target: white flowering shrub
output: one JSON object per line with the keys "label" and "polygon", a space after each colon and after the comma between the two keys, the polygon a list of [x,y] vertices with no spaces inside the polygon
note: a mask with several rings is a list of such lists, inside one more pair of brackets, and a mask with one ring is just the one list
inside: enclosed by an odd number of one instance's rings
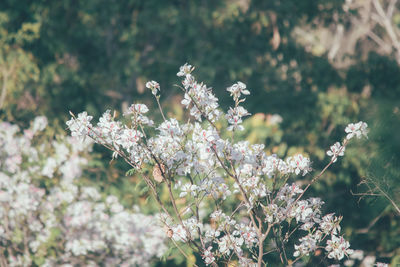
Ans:
{"label": "white flowering shrub", "polygon": [[152,258],[161,256],[166,248],[164,244],[165,234],[154,222],[154,217],[144,215],[139,212],[125,209],[114,195],[103,196],[95,187],[79,186],[77,182],[82,174],[82,166],[88,163],[87,154],[92,145],[89,139],[82,142],[76,138],[70,137],[58,140],[48,137],[43,132],[47,124],[46,117],[37,117],[29,128],[21,133],[19,127],[6,122],[0,122],[0,266],[148,266]]}
{"label": "white flowering shrub", "polygon": [[[325,250],[327,258],[339,261],[354,252],[341,233],[340,223],[343,217],[322,213],[323,200],[313,197],[305,198],[305,193],[344,152],[345,148],[353,137],[367,137],[367,124],[363,122],[348,125],[345,131],[347,135],[342,142],[337,142],[327,151],[330,161],[322,171],[314,175],[304,187],[298,181],[298,176],[310,175],[312,171],[310,158],[300,154],[281,159],[274,155],[266,155],[263,144],[251,144],[244,140],[236,141],[236,132],[243,130],[242,120],[250,113],[242,106],[245,96],[251,94],[244,83],[238,82],[227,89],[235,103],[226,113],[222,111],[212,90],[203,83],[196,81],[192,66],[185,64],[176,75],[183,79],[181,88],[184,94],[182,104],[189,113],[186,121],[181,122],[174,118],[166,118],[159,101],[160,85],[154,80],[146,84],[156,98],[163,120],[158,126],[147,115],[149,110],[145,104],[134,104],[123,114],[130,122],[126,124],[116,120],[107,110],[97,124],[92,124],[92,116],[84,112],[66,122],[73,135],[84,139],[88,136],[97,143],[113,151],[113,158],[121,157],[139,174],[146,183],[162,211],[161,219],[167,235],[184,256],[189,257],[182,247],[183,243],[202,259],[205,264],[216,266],[230,262],[238,262],[240,266],[264,266],[269,255],[275,253],[284,265],[290,265],[313,253],[318,249]],[[160,197],[166,190],[168,198]],[[154,170],[149,174],[148,168]]]}

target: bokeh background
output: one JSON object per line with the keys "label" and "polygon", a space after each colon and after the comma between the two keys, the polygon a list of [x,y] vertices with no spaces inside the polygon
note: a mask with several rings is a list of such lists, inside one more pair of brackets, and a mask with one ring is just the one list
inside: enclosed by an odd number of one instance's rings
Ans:
{"label": "bokeh background", "polygon": [[[25,127],[37,115],[47,115],[51,127],[55,133],[64,134],[70,110],[75,113],[85,110],[97,117],[107,109],[120,111],[133,102],[143,102],[157,110],[151,93],[145,89],[145,81],[156,80],[161,84],[162,105],[170,116],[183,117],[183,110],[179,104],[182,97],[176,85],[179,81],[175,75],[180,66],[187,62],[195,66],[198,79],[213,87],[224,109],[233,103],[225,89],[238,80],[246,83],[251,92],[245,107],[253,114],[244,124],[246,128],[243,137],[254,143],[265,143],[268,152],[284,157],[295,152],[301,152],[310,156],[315,170],[320,170],[328,161],[324,153],[335,141],[343,139],[345,126],[351,122],[366,121],[370,127],[369,140],[349,146],[344,157],[337,162],[312,189],[311,194],[321,197],[326,202],[325,211],[343,215],[343,231],[354,249],[359,249],[383,262],[400,263],[400,212],[395,208],[400,206],[400,5],[397,0],[291,0],[273,1],[251,0],[173,0],[169,1],[151,0],[56,0],[1,0],[0,8],[0,119]],[[117,195],[127,207],[137,203],[147,214],[157,211],[137,177],[124,175],[128,168],[123,163],[109,162],[111,154],[99,147],[86,175],[104,191]],[[169,263],[185,265],[184,258],[171,257]],[[166,259],[154,264],[166,265]],[[159,118],[158,111],[152,116]]]}

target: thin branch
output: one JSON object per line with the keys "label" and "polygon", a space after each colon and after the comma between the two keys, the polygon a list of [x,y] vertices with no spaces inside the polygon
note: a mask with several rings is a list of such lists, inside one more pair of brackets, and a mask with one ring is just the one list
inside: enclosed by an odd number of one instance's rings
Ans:
{"label": "thin branch", "polygon": [[392,18],[393,14],[397,1],[398,0],[391,0],[388,6],[387,12],[387,16],[390,20]]}
{"label": "thin branch", "polygon": [[[297,203],[300,198],[302,197],[312,184],[318,180],[325,172],[334,162],[335,159],[337,159],[337,155],[336,157],[332,157],[331,161],[327,164],[321,172],[311,180],[311,181],[306,187],[303,191],[296,199],[293,203],[292,206]],[[349,140],[345,139],[341,148],[337,153],[338,156],[345,148]]]}
{"label": "thin branch", "polygon": [[391,51],[391,46],[389,45],[377,35],[372,31],[370,31],[372,30],[368,31],[367,35],[381,47],[386,51],[389,52]]}
{"label": "thin branch", "polygon": [[[185,257],[189,262],[189,257],[180,247],[176,242],[176,241],[171,238],[171,240],[178,249]],[[193,265],[194,266],[198,267],[198,264],[197,266],[194,262]]]}
{"label": "thin branch", "polygon": [[364,234],[369,232],[370,230],[379,220],[386,212],[386,210],[383,210],[377,217],[372,220],[366,228],[361,228],[363,229],[356,230],[356,233]]}
{"label": "thin branch", "polygon": [[396,210],[398,214],[399,216],[400,214],[400,209],[398,205],[394,202],[392,198],[383,191],[377,184],[372,181],[376,187],[387,200],[389,200],[389,201],[393,206]]}
{"label": "thin branch", "polygon": [[156,96],[156,99],[159,109],[164,120],[165,121],[166,121],[166,117],[165,116],[159,100],[159,96]]}
{"label": "thin branch", "polygon": [[2,108],[5,100],[7,89],[8,77],[8,73],[4,70],[3,69],[2,76],[3,76],[2,87],[0,99],[0,109]]}

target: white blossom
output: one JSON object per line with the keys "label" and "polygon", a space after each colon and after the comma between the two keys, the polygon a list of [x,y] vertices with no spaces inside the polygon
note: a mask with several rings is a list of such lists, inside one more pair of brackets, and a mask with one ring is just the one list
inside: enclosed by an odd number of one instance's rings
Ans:
{"label": "white blossom", "polygon": [[92,126],[90,122],[91,121],[93,117],[88,115],[86,111],[79,113],[77,118],[70,118],[72,119],[66,122],[66,123],[70,130],[72,136],[82,137],[87,135],[89,133],[90,129]]}
{"label": "white blossom", "polygon": [[230,95],[233,96],[234,99],[237,100],[240,98],[241,94],[245,95],[249,95],[250,93],[251,92],[246,89],[246,85],[240,81],[234,84],[230,87],[227,88],[227,91],[231,93]]}
{"label": "white blossom", "polygon": [[154,81],[148,81],[146,84],[146,88],[151,89],[152,93],[152,94],[156,96],[158,91],[160,90],[160,86],[158,82]]}
{"label": "white blossom", "polygon": [[191,73],[194,69],[194,67],[193,67],[187,63],[185,63],[182,67],[181,65],[179,72],[177,74],[178,77],[189,75],[191,74]]}
{"label": "white blossom", "polygon": [[208,265],[214,262],[215,261],[215,257],[213,255],[211,251],[212,249],[212,247],[208,247],[204,252],[203,258],[206,264],[207,265]]}
{"label": "white blossom", "polygon": [[341,260],[345,255],[349,255],[353,253],[353,249],[349,249],[349,242],[347,241],[342,237],[334,235],[332,235],[330,240],[327,241],[327,245],[325,248],[325,250],[330,253],[328,253],[328,258],[332,258],[337,260]]}
{"label": "white blossom", "polygon": [[297,176],[301,171],[303,176],[311,171],[311,164],[310,159],[300,154],[297,154],[297,155],[287,158],[286,162],[288,167],[289,167],[290,172],[294,172]]}
{"label": "white blossom", "polygon": [[346,126],[345,131],[347,134],[346,139],[350,140],[352,138],[355,136],[359,139],[363,136],[367,138],[368,131],[368,127],[367,123],[361,121],[357,123],[351,123]]}
{"label": "white blossom", "polygon": [[336,162],[338,156],[343,156],[345,151],[345,147],[343,146],[338,142],[335,143],[335,144],[331,146],[329,151],[326,152],[327,155],[331,157],[332,157],[332,162]]}

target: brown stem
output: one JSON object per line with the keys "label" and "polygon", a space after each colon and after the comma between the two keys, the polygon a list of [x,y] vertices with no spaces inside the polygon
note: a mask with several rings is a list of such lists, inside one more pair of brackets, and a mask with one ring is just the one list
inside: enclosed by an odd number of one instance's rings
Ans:
{"label": "brown stem", "polygon": [[[176,242],[176,241],[171,238],[171,239],[174,244],[178,249],[185,257],[189,262],[189,257],[180,247]],[[194,262],[193,265],[194,266],[198,267],[198,264],[197,266]]]}
{"label": "brown stem", "polygon": [[156,100],[161,114],[164,120],[165,122],[166,120],[166,118],[163,111],[160,103],[159,98],[160,97],[156,96]]}
{"label": "brown stem", "polygon": [[[245,200],[249,208],[252,206],[247,195],[240,183],[238,179],[236,174],[232,174],[225,165],[222,161],[218,155],[218,154],[214,148],[212,146],[211,148],[215,155],[217,159],[220,163],[222,167],[227,173],[227,174],[233,178],[238,185],[241,193]],[[255,213],[253,209],[251,208],[250,217],[253,224],[256,229],[259,230],[254,218],[255,215],[258,218]]]}
{"label": "brown stem", "polygon": [[335,157],[332,157],[331,161],[327,164],[321,172],[311,180],[311,181],[306,187],[303,191],[296,199],[293,203],[292,206],[297,203],[299,199],[303,196],[310,186],[323,175],[328,168],[333,164],[335,159],[337,159],[337,157],[346,146],[348,142],[348,139],[345,139],[344,143],[343,141],[343,145]]}
{"label": "brown stem", "polygon": [[264,253],[264,249],[263,244],[270,231],[272,227],[272,224],[268,224],[268,226],[266,231],[263,235],[261,231],[259,234],[259,250],[258,261],[257,263],[258,267],[261,267],[263,262],[262,257],[263,259]]}
{"label": "brown stem", "polygon": [[7,73],[4,69],[2,73],[3,78],[2,91],[1,90],[0,103],[0,110],[3,106],[6,95],[8,79],[8,71]]}

